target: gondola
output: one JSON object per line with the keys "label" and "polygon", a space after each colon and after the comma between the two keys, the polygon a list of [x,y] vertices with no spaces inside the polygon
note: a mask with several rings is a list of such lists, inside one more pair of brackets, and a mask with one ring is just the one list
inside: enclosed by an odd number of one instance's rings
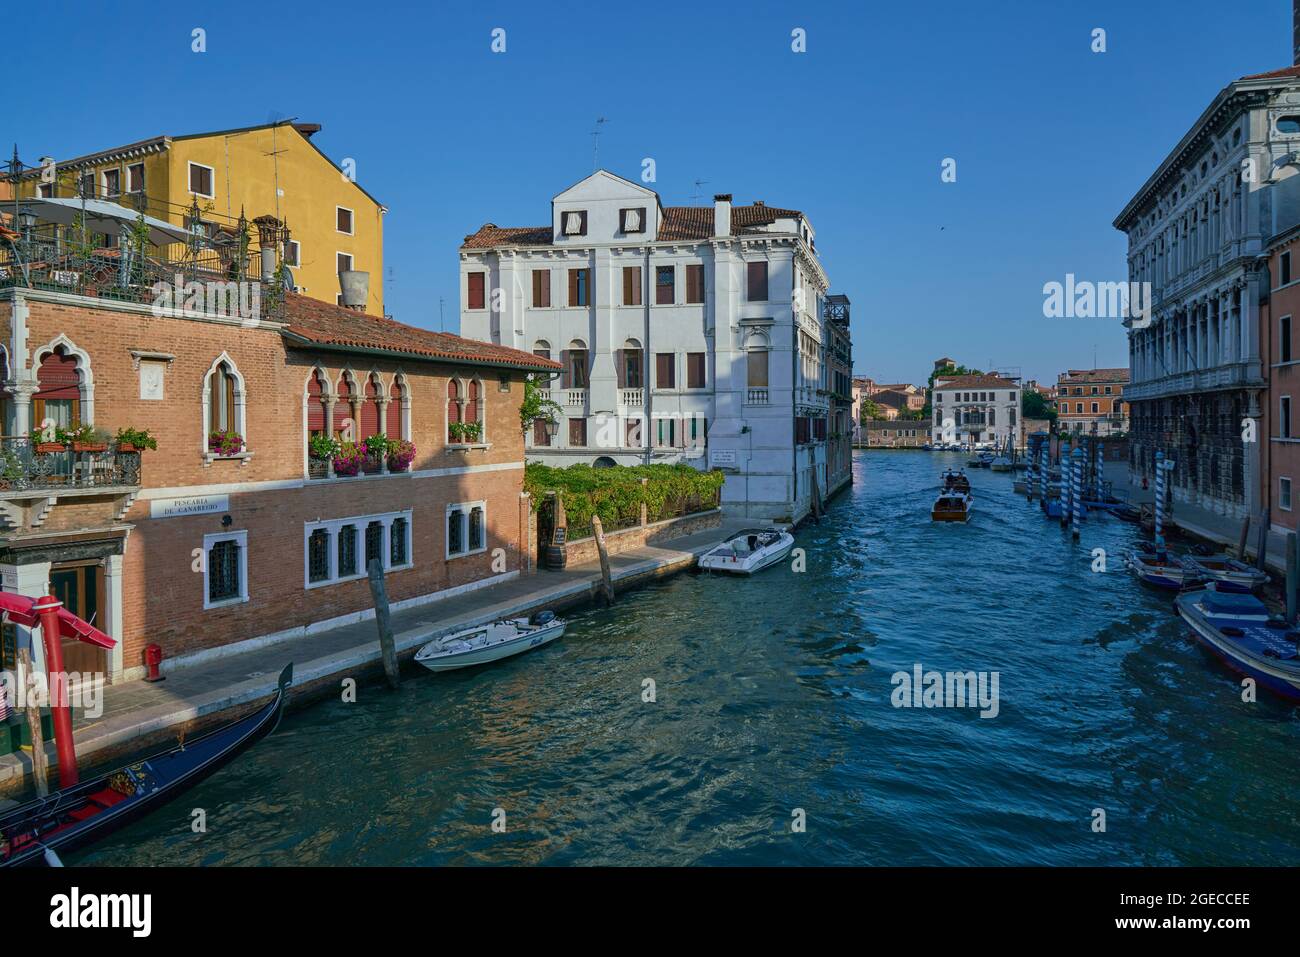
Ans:
{"label": "gondola", "polygon": [[30,802],[0,816],[0,867],[59,862],[56,854],[75,850],[102,838],[180,795],[225,765],[276,729],[286,702],[294,668],[291,662],[280,674],[275,698],[252,714],[200,736],[173,749]]}

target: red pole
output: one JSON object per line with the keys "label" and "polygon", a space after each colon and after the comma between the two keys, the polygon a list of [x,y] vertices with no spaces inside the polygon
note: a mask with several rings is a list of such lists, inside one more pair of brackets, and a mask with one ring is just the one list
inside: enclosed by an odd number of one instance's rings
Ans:
{"label": "red pole", "polygon": [[77,784],[79,778],[75,754],[72,725],[67,692],[68,679],[65,671],[57,611],[63,604],[52,596],[46,595],[35,600],[34,609],[40,616],[42,637],[45,654],[46,671],[51,693],[51,702],[61,789]]}

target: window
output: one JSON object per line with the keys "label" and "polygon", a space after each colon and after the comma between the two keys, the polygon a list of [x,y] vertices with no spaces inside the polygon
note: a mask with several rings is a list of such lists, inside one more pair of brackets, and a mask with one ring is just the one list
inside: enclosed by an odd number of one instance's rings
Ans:
{"label": "window", "polygon": [[659,389],[675,389],[675,353],[656,353],[656,374],[655,387]]}
{"label": "window", "polygon": [[127,170],[127,178],[126,180],[128,193],[140,193],[144,191],[145,187],[145,167],[143,163],[129,164]]}
{"label": "window", "polygon": [[1280,508],[1288,511],[1292,510],[1291,494],[1291,479],[1288,477],[1279,477],[1279,500]]}
{"label": "window", "polygon": [[284,261],[287,266],[298,267],[301,265],[301,257],[300,242],[296,240],[289,240],[286,244],[284,252]]}
{"label": "window", "polygon": [[1078,402],[1080,403],[1076,403],[1076,414],[1082,414],[1084,410],[1083,402]]}
{"label": "window", "polygon": [[401,567],[408,563],[407,553],[408,537],[407,531],[408,521],[405,517],[399,517],[392,520],[389,537],[390,545],[390,556],[389,563],[390,567]]}
{"label": "window", "polygon": [[227,362],[219,360],[210,373],[208,381],[208,432],[240,432],[236,411],[236,402],[237,382],[232,366]]}
{"label": "window", "polygon": [[655,300],[656,304],[673,304],[675,300],[675,268],[671,266],[658,266],[656,270],[656,281]]}
{"label": "window", "polygon": [[485,272],[470,272],[468,276],[468,309],[475,310],[484,309],[486,305],[485,296]]}
{"label": "window", "polygon": [[549,308],[551,304],[551,275],[549,269],[534,269],[532,273],[532,304],[534,308]]}
{"label": "window", "polygon": [[1112,386],[1105,386],[1104,391],[1104,395],[1112,395]]}
{"label": "window", "polygon": [[638,448],[642,447],[642,420],[639,418],[628,418],[625,422],[625,447],[632,448]]}
{"label": "window", "polygon": [[371,559],[379,560],[382,569],[389,571],[411,566],[411,511],[404,511],[310,523],[304,526],[305,559],[306,563],[305,587],[309,588],[366,577]]}
{"label": "window", "polygon": [[702,389],[706,387],[705,366],[706,353],[701,352],[687,353],[686,359],[687,371],[687,389]]}
{"label": "window", "polygon": [[352,255],[344,253],[336,253],[336,262],[337,270],[340,274],[353,269],[353,259]]}
{"label": "window", "polygon": [[[1300,133],[1300,116],[1290,115],[1278,118],[1276,126],[1279,133],[1290,134]],[[1239,136],[1241,130],[1237,130],[1237,135]]]}
{"label": "window", "polygon": [[768,262],[749,262],[747,266],[747,297],[749,301],[768,301]]}
{"label": "window", "polygon": [[569,445],[572,447],[585,447],[587,443],[587,431],[586,427],[587,423],[585,418],[570,418],[568,422]]}
{"label": "window", "polygon": [[568,303],[570,307],[584,307],[589,305],[589,269],[583,268],[579,269],[569,269]]}
{"label": "window", "polygon": [[323,528],[318,528],[309,534],[307,549],[308,583],[317,583],[328,580],[330,576],[330,549],[329,532]]}
{"label": "window", "polygon": [[677,447],[679,432],[677,420],[670,417],[655,418],[656,433],[655,438],[655,446],[663,448]]}
{"label": "window", "polygon": [[642,306],[642,271],[640,266],[627,266],[622,269],[623,283],[623,306]]}
{"label": "window", "polygon": [[644,208],[620,209],[620,230],[624,233],[645,233],[646,212]]}
{"label": "window", "polygon": [[1282,316],[1279,321],[1279,358],[1281,362],[1288,362],[1292,361],[1291,327],[1292,323],[1291,316]]}
{"label": "window", "polygon": [[1291,397],[1287,396],[1281,396],[1280,401],[1279,437],[1284,438],[1288,438],[1292,437],[1291,423]]}
{"label": "window", "polygon": [[1099,404],[1096,402],[1091,402],[1091,413],[1096,415],[1099,411]]}
{"label": "window", "polygon": [[768,358],[769,354],[766,349],[750,349],[747,354],[747,387],[752,388],[766,388],[768,384]]}
{"label": "window", "polygon": [[205,609],[243,602],[248,599],[246,557],[247,531],[204,535],[205,562],[204,567]]}
{"label": "window", "polygon": [[374,560],[379,561],[382,566],[384,559],[384,523],[378,520],[371,520],[366,524],[364,538],[364,549],[365,565],[368,571],[370,562]]}
{"label": "window", "polygon": [[688,264],[686,268],[686,303],[704,303],[704,268],[702,264]]}
{"label": "window", "polygon": [[622,362],[619,368],[621,382],[619,387],[638,389],[644,386],[643,376],[644,354],[642,350],[630,339],[622,351]]}
{"label": "window", "polygon": [[564,370],[562,374],[562,388],[587,388],[589,367],[588,350],[575,339],[567,352],[567,361],[564,361]]}
{"label": "window", "polygon": [[546,427],[547,423],[544,419],[536,419],[533,424],[533,445],[540,447],[549,447],[551,444],[551,437],[547,431]]}
{"label": "window", "polygon": [[462,387],[460,382],[454,378],[448,380],[447,393],[447,411],[446,415],[448,428],[447,437],[447,442],[451,444],[458,444],[462,441],[460,437],[452,434],[452,425],[460,423],[462,415]]}
{"label": "window", "polygon": [[213,185],[213,168],[189,161],[188,168],[189,191],[193,194],[208,198],[214,198]]}
{"label": "window", "polygon": [[38,185],[38,190],[37,195],[42,198],[55,198],[55,184],[51,183],[47,184],[43,183]]}
{"label": "window", "polygon": [[576,236],[587,235],[587,211],[567,211],[562,214],[563,220],[563,234],[567,236]]}
{"label": "window", "polygon": [[78,192],[80,197],[89,199],[94,198],[96,194],[95,181],[95,175],[93,171],[88,171],[80,174],[78,181]]}
{"label": "window", "polygon": [[485,502],[476,502],[455,504],[447,506],[447,559],[484,552],[487,548],[486,529]]}
{"label": "window", "polygon": [[340,233],[352,235],[354,231],[353,226],[353,210],[340,206],[336,206],[336,230]]}
{"label": "window", "polygon": [[347,524],[339,527],[336,534],[337,540],[337,573],[339,578],[351,577],[358,574],[357,563],[357,526],[353,524]]}
{"label": "window", "polygon": [[103,179],[103,196],[110,198],[114,198],[121,194],[121,169],[110,169],[104,171],[102,175]]}

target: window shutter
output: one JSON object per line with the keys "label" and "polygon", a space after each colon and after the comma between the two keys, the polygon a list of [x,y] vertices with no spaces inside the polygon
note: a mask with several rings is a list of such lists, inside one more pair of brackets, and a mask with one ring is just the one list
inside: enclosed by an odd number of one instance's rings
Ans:
{"label": "window shutter", "polygon": [[636,305],[633,286],[634,280],[634,267],[623,267],[623,304],[627,306]]}
{"label": "window shutter", "polygon": [[748,282],[748,300],[753,301],[764,301],[768,300],[767,277],[767,262],[751,262],[747,264]]}
{"label": "window shutter", "polygon": [[565,349],[560,351],[560,361],[563,367],[561,375],[561,387],[565,389],[572,388],[572,367],[570,361],[570,354],[569,350]]}
{"label": "window shutter", "polygon": [[621,349],[615,351],[615,355],[617,388],[627,388],[625,350]]}
{"label": "window shutter", "polygon": [[568,306],[573,306],[578,305],[577,301],[578,285],[578,270],[574,269],[570,269],[568,273]]}

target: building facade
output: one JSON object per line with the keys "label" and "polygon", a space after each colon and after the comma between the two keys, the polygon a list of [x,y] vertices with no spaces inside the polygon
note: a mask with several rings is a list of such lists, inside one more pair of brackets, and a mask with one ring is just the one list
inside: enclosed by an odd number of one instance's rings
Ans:
{"label": "building facade", "polygon": [[925,420],[869,420],[862,424],[862,445],[867,448],[920,448],[931,441],[931,430]]}
{"label": "building facade", "polygon": [[825,306],[828,281],[817,257],[814,230],[803,212],[764,205],[733,206],[731,195],[717,195],[713,207],[663,207],[654,191],[601,169],[554,197],[546,225],[504,228],[488,223],[466,238],[460,250],[462,334],[558,360],[563,370],[549,382],[549,396],[562,410],[557,435],[549,436],[541,424],[527,438],[528,456],[553,465],[685,462],[726,471],[723,507],[734,514],[795,521],[810,510],[814,495],[832,492],[828,442],[834,385],[831,377],[831,314]]}
{"label": "building facade", "polygon": [[48,172],[36,167],[21,174],[18,197],[80,197],[105,199],[188,229],[193,208],[199,210],[199,228],[211,239],[235,234],[242,214],[267,213],[287,226],[289,234],[283,258],[296,291],[316,299],[343,304],[342,272],[357,273],[360,298],[353,303],[376,315],[383,315],[383,217],[387,209],[356,183],[354,162],[345,158],[343,168],[327,157],[313,141],[321,126],[287,120],[245,128],[177,136],[164,135],[54,163]]}
{"label": "building facade", "polygon": [[[273,642],[367,617],[374,607],[365,575],[369,559],[380,560],[394,607],[431,601],[516,575],[527,565],[530,504],[522,492],[524,448],[518,417],[526,375],[558,372],[558,363],[527,353],[428,331],[290,293],[265,315],[243,320],[200,309],[160,313],[143,283],[138,302],[64,293],[9,269],[0,285],[0,394],[6,426],[0,457],[0,572],[5,590],[36,596],[51,588],[64,604],[120,641],[110,653],[80,643],[65,646],[69,670],[105,673],[113,681],[142,675],[144,647],[159,644],[169,665],[205,660],[236,644]],[[317,456],[321,440],[379,445],[379,436],[410,444],[384,454]],[[104,430],[84,447],[58,441],[52,425],[71,428],[80,423]],[[4,625],[0,665],[11,669],[22,629]],[[115,430],[148,429],[158,449],[135,451]],[[472,442],[451,426],[476,423]]]}
{"label": "building facade", "polygon": [[1130,413],[1130,466],[1134,481],[1154,478],[1154,455],[1159,450],[1176,463],[1171,475],[1172,497],[1233,517],[1256,514],[1262,506],[1262,442],[1242,440],[1244,435],[1263,434],[1264,391],[1268,383],[1261,353],[1261,300],[1269,295],[1268,273],[1260,268],[1266,244],[1286,220],[1295,220],[1295,190],[1275,188],[1294,177],[1294,150],[1300,148],[1300,69],[1294,67],[1235,80],[1221,91],[1113,222],[1128,238],[1128,279],[1150,285],[1151,315],[1128,318],[1131,383],[1125,391]]}
{"label": "building facade", "polygon": [[985,443],[1005,444],[1010,435],[1018,445],[1023,443],[1021,423],[1021,390],[1018,382],[998,375],[977,375],[938,376],[934,379],[930,428],[932,442],[968,446]]}
{"label": "building facade", "polygon": [[1055,404],[1059,431],[1103,436],[1126,433],[1128,429],[1128,413],[1123,397],[1124,388],[1129,384],[1130,371],[1126,368],[1069,370],[1058,376]]}

